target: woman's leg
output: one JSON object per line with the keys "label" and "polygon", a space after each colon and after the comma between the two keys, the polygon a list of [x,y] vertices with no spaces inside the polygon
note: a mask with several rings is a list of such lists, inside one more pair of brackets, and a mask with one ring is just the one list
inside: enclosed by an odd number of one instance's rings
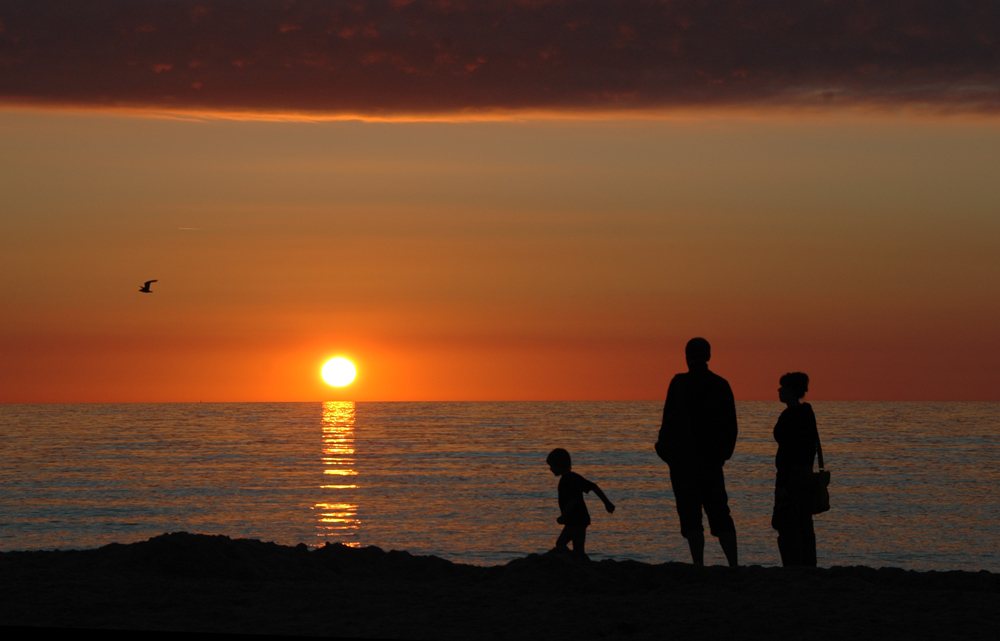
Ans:
{"label": "woman's leg", "polygon": [[804,519],[803,528],[803,565],[817,567],[816,543],[812,515],[808,514]]}
{"label": "woman's leg", "polygon": [[777,543],[782,563],[786,567],[796,564],[794,527],[793,520],[794,509],[792,505],[790,493],[786,487],[778,486],[775,490],[775,504],[771,522],[772,528],[778,532]]}
{"label": "woman's leg", "polygon": [[779,531],[778,544],[783,566],[816,566],[815,539],[811,514],[796,513],[789,516],[785,525]]}
{"label": "woman's leg", "polygon": [[779,530],[778,544],[784,566],[816,566],[815,541],[811,511],[814,489],[811,470],[804,466],[790,474],[782,491],[776,491],[776,505],[774,522]]}

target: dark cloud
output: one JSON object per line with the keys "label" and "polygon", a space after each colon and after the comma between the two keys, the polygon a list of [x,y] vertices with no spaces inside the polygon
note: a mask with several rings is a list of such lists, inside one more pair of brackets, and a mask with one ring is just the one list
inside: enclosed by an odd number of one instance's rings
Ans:
{"label": "dark cloud", "polygon": [[139,106],[164,108],[380,114],[431,114],[489,110],[588,110],[655,109],[695,106],[849,104],[929,107],[933,109],[996,112],[1000,104],[1000,5],[997,1],[921,0],[631,1],[464,0],[352,2],[284,1],[280,2],[85,0],[58,2],[0,0],[0,98],[38,103]]}

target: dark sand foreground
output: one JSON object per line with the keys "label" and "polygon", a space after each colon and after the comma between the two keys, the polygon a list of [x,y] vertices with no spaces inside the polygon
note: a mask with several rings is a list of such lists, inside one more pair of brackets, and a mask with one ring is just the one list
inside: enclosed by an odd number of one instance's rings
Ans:
{"label": "dark sand foreground", "polygon": [[564,554],[531,555],[502,566],[478,567],[370,547],[357,550],[334,544],[316,550],[225,537],[175,533],[128,545],[115,544],[92,550],[0,553],[0,625],[417,639],[518,639],[621,638],[856,639],[998,638],[1000,631],[1000,575],[983,572],[921,572],[860,567],[812,569],[696,567],[680,563],[653,565],[630,561],[583,562]]}

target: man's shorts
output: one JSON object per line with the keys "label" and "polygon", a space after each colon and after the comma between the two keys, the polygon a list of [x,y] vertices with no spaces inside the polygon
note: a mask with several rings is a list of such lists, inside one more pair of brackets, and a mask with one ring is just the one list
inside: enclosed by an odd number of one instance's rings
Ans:
{"label": "man's shorts", "polygon": [[735,533],[735,525],[730,515],[722,465],[708,465],[689,466],[670,466],[670,476],[681,527],[681,533],[686,538],[691,534],[704,531],[702,524],[702,508],[708,518],[711,534],[717,536],[728,533]]}

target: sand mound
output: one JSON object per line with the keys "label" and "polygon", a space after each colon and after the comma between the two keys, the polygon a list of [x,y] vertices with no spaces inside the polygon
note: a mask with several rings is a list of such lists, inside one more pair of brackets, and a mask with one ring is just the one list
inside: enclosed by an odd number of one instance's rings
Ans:
{"label": "sand mound", "polygon": [[587,562],[568,554],[530,555],[502,566],[480,567],[371,547],[356,549],[337,544],[318,549],[180,532],[128,545],[115,544],[92,550],[16,552],[0,553],[0,624],[9,625],[397,638],[657,638],[702,635],[748,639],[784,637],[818,639],[908,637],[915,638],[994,638],[1000,622],[1000,575],[983,572],[916,572],[892,568],[840,567],[817,569],[695,567],[684,563],[651,564],[610,560]]}

